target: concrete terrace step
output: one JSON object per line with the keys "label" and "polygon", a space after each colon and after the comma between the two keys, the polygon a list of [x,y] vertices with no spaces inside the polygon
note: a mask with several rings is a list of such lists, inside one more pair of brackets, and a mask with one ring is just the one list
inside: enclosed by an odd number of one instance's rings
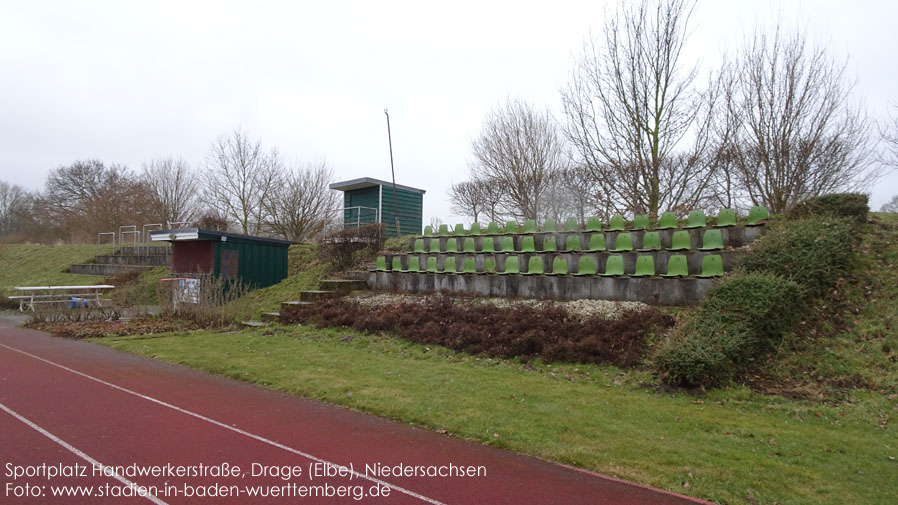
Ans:
{"label": "concrete terrace step", "polygon": [[266,326],[269,324],[267,322],[253,321],[244,321],[240,323],[245,326],[252,327],[261,327]]}
{"label": "concrete terrace step", "polygon": [[153,268],[152,266],[140,265],[103,264],[74,264],[69,267],[68,272],[75,274],[101,276],[108,276],[137,271],[145,271]]}
{"label": "concrete terrace step", "polygon": [[281,306],[286,308],[305,305],[312,305],[313,303],[314,302],[295,300],[293,301],[287,301],[281,302]]}
{"label": "concrete terrace step", "polygon": [[358,290],[367,290],[367,280],[345,279],[328,279],[326,280],[320,280],[319,287],[323,290],[327,290],[340,292],[344,293],[349,291]]}
{"label": "concrete terrace step", "polygon": [[348,271],[343,273],[343,279],[356,280],[360,280],[365,281],[367,280],[368,272],[366,271]]}
{"label": "concrete terrace step", "polygon": [[169,265],[171,256],[166,254],[155,254],[153,255],[100,255],[95,257],[94,263],[99,264],[112,264],[135,265],[165,266]]}
{"label": "concrete terrace step", "polygon": [[300,301],[311,302],[334,297],[339,296],[339,292],[331,290],[308,290],[300,292]]}
{"label": "concrete terrace step", "polygon": [[278,312],[263,312],[262,314],[261,312],[261,317],[262,321],[269,322],[274,321],[278,321],[280,317],[280,313]]}

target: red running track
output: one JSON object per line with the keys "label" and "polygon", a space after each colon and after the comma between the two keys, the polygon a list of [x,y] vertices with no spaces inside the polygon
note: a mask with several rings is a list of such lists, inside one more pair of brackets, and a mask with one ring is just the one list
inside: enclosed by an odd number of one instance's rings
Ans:
{"label": "red running track", "polygon": [[[14,504],[43,503],[145,503],[168,504],[205,503],[560,504],[693,504],[706,502],[421,430],[388,420],[147,359],[87,343],[54,338],[40,332],[16,328],[0,320],[0,503]],[[453,476],[387,475],[370,471],[376,464],[391,468],[457,473]],[[457,476],[458,471],[473,472],[474,476]]]}

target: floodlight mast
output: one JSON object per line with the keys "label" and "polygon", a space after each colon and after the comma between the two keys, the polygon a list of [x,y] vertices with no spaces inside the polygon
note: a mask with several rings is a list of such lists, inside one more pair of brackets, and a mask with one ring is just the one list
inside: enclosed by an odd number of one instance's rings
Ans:
{"label": "floodlight mast", "polygon": [[388,137],[390,157],[393,188],[394,211],[396,223],[396,236],[400,237],[400,225],[398,213],[397,191],[395,177],[395,173],[391,137],[389,112],[385,107],[384,111],[387,121]]}

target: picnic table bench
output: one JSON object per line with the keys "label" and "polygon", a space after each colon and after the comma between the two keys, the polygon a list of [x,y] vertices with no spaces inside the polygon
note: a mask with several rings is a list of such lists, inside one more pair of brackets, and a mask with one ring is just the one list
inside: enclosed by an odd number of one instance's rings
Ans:
{"label": "picnic table bench", "polygon": [[19,311],[29,310],[34,311],[36,304],[63,304],[71,302],[80,303],[95,303],[97,307],[102,307],[102,302],[110,300],[100,298],[101,293],[116,287],[112,285],[80,285],[76,286],[34,286],[17,287],[13,288],[24,294],[7,297],[10,299],[19,301]]}

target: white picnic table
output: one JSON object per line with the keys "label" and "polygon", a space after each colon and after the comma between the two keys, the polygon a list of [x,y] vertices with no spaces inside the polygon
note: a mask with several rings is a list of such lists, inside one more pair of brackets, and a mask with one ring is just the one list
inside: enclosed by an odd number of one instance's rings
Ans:
{"label": "white picnic table", "polygon": [[57,304],[69,302],[71,298],[78,298],[96,303],[97,306],[102,307],[102,300],[100,296],[105,290],[114,289],[114,285],[71,285],[69,286],[26,286],[13,288],[24,294],[7,297],[10,299],[19,301],[19,311],[29,310],[34,311],[35,304]]}

